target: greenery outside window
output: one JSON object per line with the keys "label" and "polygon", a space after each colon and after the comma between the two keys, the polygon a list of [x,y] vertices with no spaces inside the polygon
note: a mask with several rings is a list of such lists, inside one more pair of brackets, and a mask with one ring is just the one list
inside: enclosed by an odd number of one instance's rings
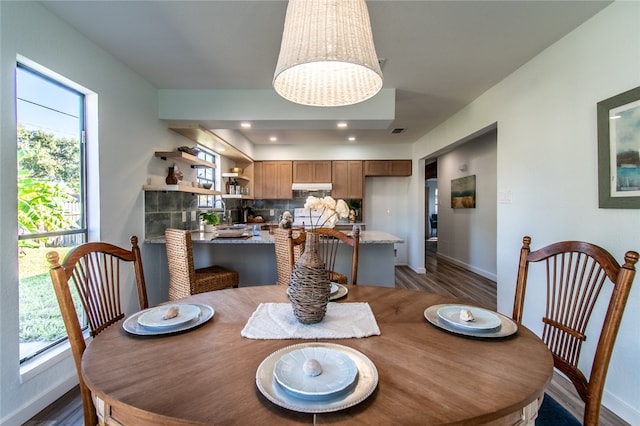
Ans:
{"label": "greenery outside window", "polygon": [[[52,78],[19,63],[16,70],[17,149],[18,167],[17,181],[18,197],[18,220],[17,227],[19,251],[19,319],[20,359],[21,363],[33,358],[66,339],[66,332],[50,279],[46,253],[55,249],[63,257],[72,248],[87,241],[84,121],[85,95]],[[80,318],[81,324],[86,325],[86,318]],[[83,312],[79,304],[77,311]]]}

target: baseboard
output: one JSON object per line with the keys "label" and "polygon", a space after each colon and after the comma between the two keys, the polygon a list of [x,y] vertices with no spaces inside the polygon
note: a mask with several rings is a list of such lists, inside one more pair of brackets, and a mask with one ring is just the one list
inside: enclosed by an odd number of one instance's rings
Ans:
{"label": "baseboard", "polygon": [[461,267],[479,275],[483,277],[491,280],[497,283],[497,275],[476,267],[463,262],[459,260],[445,255],[437,252],[436,256],[444,259]]}
{"label": "baseboard", "polygon": [[609,392],[605,390],[603,394],[602,405],[610,411],[631,425],[640,425],[640,412],[638,407],[633,407],[628,404]]}
{"label": "baseboard", "polygon": [[0,419],[0,424],[4,426],[21,426],[41,411],[50,405],[74,387],[78,385],[78,379],[76,374],[73,374],[72,376],[52,387],[45,394],[33,399],[3,419]]}

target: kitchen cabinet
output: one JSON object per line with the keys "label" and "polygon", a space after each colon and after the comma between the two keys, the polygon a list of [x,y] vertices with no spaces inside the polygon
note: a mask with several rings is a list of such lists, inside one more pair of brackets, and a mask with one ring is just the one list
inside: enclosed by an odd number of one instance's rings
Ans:
{"label": "kitchen cabinet", "polygon": [[332,161],[293,161],[293,183],[322,183],[331,182],[332,176]]}
{"label": "kitchen cabinet", "polygon": [[364,176],[411,176],[412,172],[412,167],[411,160],[364,160]]}
{"label": "kitchen cabinet", "polygon": [[293,168],[292,161],[258,161],[254,163],[254,198],[267,199],[293,199],[292,186],[292,170]]}
{"label": "kitchen cabinet", "polygon": [[332,162],[332,195],[334,198],[351,199],[363,199],[363,186],[364,181],[363,172],[363,162],[360,160],[341,160]]}

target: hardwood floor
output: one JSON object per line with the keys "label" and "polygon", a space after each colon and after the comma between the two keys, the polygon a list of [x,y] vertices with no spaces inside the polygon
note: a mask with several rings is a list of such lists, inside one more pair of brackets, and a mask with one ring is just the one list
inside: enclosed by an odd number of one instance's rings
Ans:
{"label": "hardwood floor", "polygon": [[[426,241],[425,265],[427,273],[423,275],[418,274],[406,266],[396,266],[395,287],[400,288],[425,291],[448,295],[466,300],[479,306],[495,310],[497,305],[496,292],[496,283],[492,281],[436,256],[437,241]],[[51,425],[82,426],[82,410],[79,389],[75,387],[54,403],[28,421],[24,426],[47,426]],[[570,383],[561,376],[555,375],[547,391],[550,395],[581,420],[584,405]],[[600,426],[621,426],[629,425],[604,407],[602,407]]]}

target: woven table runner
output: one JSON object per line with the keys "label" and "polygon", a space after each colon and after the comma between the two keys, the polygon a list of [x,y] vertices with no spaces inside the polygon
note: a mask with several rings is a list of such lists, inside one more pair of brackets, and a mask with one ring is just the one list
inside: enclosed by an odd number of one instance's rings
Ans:
{"label": "woven table runner", "polygon": [[302,324],[295,317],[290,303],[261,303],[254,312],[241,332],[242,337],[254,339],[305,339],[324,338],[328,339],[359,338],[375,335],[380,335],[380,331],[372,311],[368,303],[340,303],[330,302],[327,306],[326,314],[321,322],[313,324]]}

